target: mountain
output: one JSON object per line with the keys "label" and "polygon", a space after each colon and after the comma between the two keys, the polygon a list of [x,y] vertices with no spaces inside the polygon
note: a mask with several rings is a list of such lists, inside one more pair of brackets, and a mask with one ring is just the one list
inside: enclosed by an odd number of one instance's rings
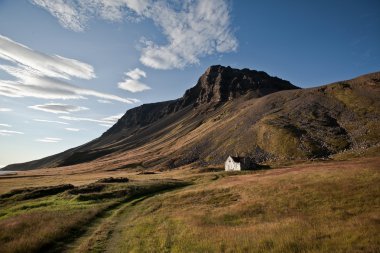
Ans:
{"label": "mountain", "polygon": [[245,69],[235,69],[218,65],[209,67],[194,87],[186,91],[183,97],[175,100],[143,105],[129,110],[125,114],[118,122],[100,137],[83,145],[49,157],[25,163],[9,165],[4,170],[25,170],[66,166],[88,166],[94,169],[114,170],[112,169],[145,168],[168,169],[189,165],[213,165],[222,163],[228,155],[243,155],[255,157],[258,162],[269,160],[287,160],[308,159],[326,157],[347,150],[361,150],[379,145],[380,137],[379,121],[380,117],[380,72],[369,74],[350,80],[308,89],[301,89],[282,79],[270,76],[264,72]]}

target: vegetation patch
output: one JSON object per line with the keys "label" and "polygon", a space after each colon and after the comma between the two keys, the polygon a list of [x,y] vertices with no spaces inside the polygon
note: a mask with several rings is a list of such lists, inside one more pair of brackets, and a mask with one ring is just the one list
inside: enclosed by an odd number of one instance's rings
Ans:
{"label": "vegetation patch", "polygon": [[70,185],[63,185],[48,187],[41,187],[18,189],[2,195],[3,202],[0,211],[0,252],[4,253],[13,252],[39,252],[48,250],[60,252],[73,240],[81,236],[94,221],[105,218],[105,214],[116,210],[125,203],[132,201],[138,198],[142,199],[146,196],[188,185],[186,181],[167,179],[169,180],[151,180],[128,182],[127,184],[126,178],[108,178],[88,185],[77,187]]}
{"label": "vegetation patch", "polygon": [[92,184],[81,186],[73,188],[75,189],[71,189],[67,192],[70,194],[76,195],[79,194],[84,194],[89,193],[100,192],[107,186],[103,184],[98,184],[94,183]]}
{"label": "vegetation patch", "polygon": [[100,192],[98,193],[82,194],[77,197],[77,200],[81,201],[96,200],[94,201],[100,200],[118,198],[133,198],[161,191],[168,190],[179,187],[185,186],[190,183],[178,180],[149,180],[148,182],[129,184],[121,187],[121,186],[113,188],[106,188],[107,191]]}
{"label": "vegetation patch", "polygon": [[4,194],[0,196],[0,199],[4,199],[11,198],[15,200],[23,200],[34,199],[57,194],[65,191],[74,188],[74,186],[70,184],[65,184],[63,185],[52,186],[44,187],[38,187],[26,188],[16,189]]}
{"label": "vegetation patch", "polygon": [[95,182],[98,183],[125,183],[129,182],[129,179],[125,177],[118,177],[116,178],[110,177],[108,178],[104,178],[97,181]]}
{"label": "vegetation patch", "polygon": [[56,240],[60,240],[76,232],[82,228],[82,226],[95,217],[101,210],[101,206],[91,208],[72,210],[42,210],[25,212],[19,215],[6,219],[0,221],[0,252],[40,252],[49,249],[51,245],[53,245]]}
{"label": "vegetation patch", "polygon": [[145,175],[158,174],[156,172],[150,171],[142,171],[137,174],[139,175]]}
{"label": "vegetation patch", "polygon": [[[177,191],[147,199],[128,210],[123,218],[124,222],[119,222],[120,228],[108,245],[110,252],[261,252],[378,252],[380,248],[378,237],[380,204],[378,164],[352,164],[342,167],[336,164],[327,163],[316,165],[311,164],[310,168],[268,172],[264,174],[243,174],[214,181],[208,176],[208,182],[204,180],[196,181],[194,185],[184,191]],[[240,195],[237,201],[232,200],[236,193]]]}
{"label": "vegetation patch", "polygon": [[213,166],[211,167],[203,167],[198,170],[200,174],[201,173],[217,172],[221,172],[225,170],[224,169],[222,166],[218,167]]}
{"label": "vegetation patch", "polygon": [[[379,189],[380,176],[378,158],[369,158],[364,163],[359,160],[344,162],[329,162],[314,164],[302,164],[281,169],[259,172],[236,173],[233,177],[226,173],[186,175],[187,180],[192,180],[191,186],[187,181],[170,179],[140,180],[132,180],[127,183],[96,183],[71,189],[63,193],[29,200],[7,202],[0,208],[0,252],[42,252],[47,250],[57,252],[69,251],[74,252],[271,252],[380,252],[380,243],[378,236],[380,216]],[[86,187],[94,191],[69,194],[73,190],[86,189]],[[214,175],[220,178],[214,181]],[[96,185],[103,185],[99,189]]]}
{"label": "vegetation patch", "polygon": [[184,193],[175,197],[175,202],[174,200],[175,205],[181,205],[185,206],[190,205],[205,205],[215,207],[221,207],[231,205],[235,203],[240,199],[240,195],[232,191],[228,188],[221,188],[219,189],[197,190]]}

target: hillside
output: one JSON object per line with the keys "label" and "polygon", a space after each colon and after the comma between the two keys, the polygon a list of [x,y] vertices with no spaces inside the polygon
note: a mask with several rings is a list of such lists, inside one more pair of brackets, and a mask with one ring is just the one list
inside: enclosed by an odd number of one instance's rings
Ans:
{"label": "hillside", "polygon": [[378,127],[380,118],[380,72],[370,74],[349,80],[309,89],[300,89],[288,82],[261,72],[245,69],[240,70],[221,66],[210,66],[194,87],[186,91],[182,98],[176,100],[144,105],[131,109],[112,127],[100,137],[86,144],[46,158],[26,163],[6,166],[5,170],[24,170],[68,166],[78,166],[83,163],[94,169],[107,169],[146,168],[169,169],[191,164],[206,165],[216,165],[222,163],[228,155],[234,154],[254,156],[258,161],[290,160],[320,158],[336,154],[346,150],[361,150],[378,146],[380,139],[380,131]]}

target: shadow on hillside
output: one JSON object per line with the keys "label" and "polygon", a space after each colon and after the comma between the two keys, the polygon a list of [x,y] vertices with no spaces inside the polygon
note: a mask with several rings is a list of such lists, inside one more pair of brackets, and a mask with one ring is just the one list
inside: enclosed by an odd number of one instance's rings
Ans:
{"label": "shadow on hillside", "polygon": [[266,170],[271,169],[271,167],[269,165],[257,164],[252,168],[250,168],[243,170],[246,171],[251,171]]}
{"label": "shadow on hillside", "polygon": [[[198,172],[201,173],[221,172],[225,172],[225,168],[222,166],[212,166],[210,167],[205,167],[198,169]],[[254,171],[267,170],[271,169],[271,166],[268,165],[258,164],[254,166],[254,167],[242,170],[243,171],[230,171],[233,172],[238,172],[236,173],[247,171]]]}

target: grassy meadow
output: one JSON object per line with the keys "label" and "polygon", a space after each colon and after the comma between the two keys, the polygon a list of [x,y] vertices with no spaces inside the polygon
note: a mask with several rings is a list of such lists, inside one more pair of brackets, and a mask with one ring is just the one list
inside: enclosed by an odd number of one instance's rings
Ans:
{"label": "grassy meadow", "polygon": [[14,190],[0,196],[0,252],[38,252],[43,251],[56,252],[60,252],[65,250],[70,242],[81,236],[88,228],[91,224],[108,216],[116,209],[128,202],[150,194],[188,185],[184,182],[175,180],[147,180],[143,182],[98,182],[77,187],[72,186],[65,190],[57,193],[56,188],[65,188],[64,185],[57,187],[46,187],[24,188],[20,190]]}
{"label": "grassy meadow", "polygon": [[[128,171],[129,182],[99,181],[93,180],[80,185],[63,185],[4,191],[0,200],[0,252],[38,252],[42,251],[59,252],[380,252],[380,158],[364,158],[345,161],[308,163],[273,169],[236,173],[227,173],[222,171],[199,169],[166,172],[147,175],[140,175]],[[16,182],[26,178],[12,178]],[[46,184],[51,186],[51,177]]]}

